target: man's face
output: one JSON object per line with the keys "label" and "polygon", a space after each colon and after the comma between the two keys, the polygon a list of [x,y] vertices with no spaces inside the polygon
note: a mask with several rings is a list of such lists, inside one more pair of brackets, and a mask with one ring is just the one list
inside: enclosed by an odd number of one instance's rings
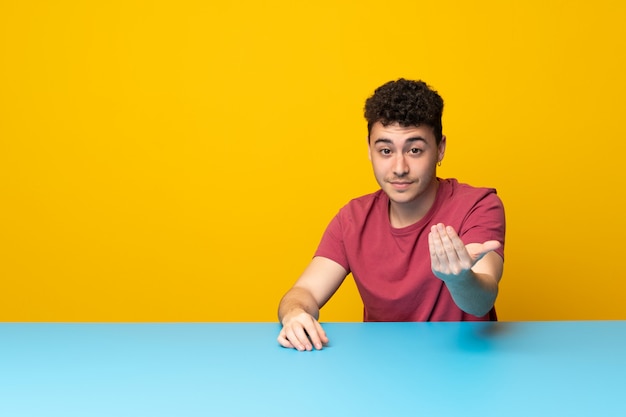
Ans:
{"label": "man's face", "polygon": [[432,197],[436,186],[436,165],[442,159],[445,152],[445,136],[441,141],[438,147],[432,127],[426,125],[403,127],[396,123],[385,126],[378,122],[372,126],[369,142],[369,152],[376,180],[393,204],[414,204],[419,205],[425,199],[419,197]]}

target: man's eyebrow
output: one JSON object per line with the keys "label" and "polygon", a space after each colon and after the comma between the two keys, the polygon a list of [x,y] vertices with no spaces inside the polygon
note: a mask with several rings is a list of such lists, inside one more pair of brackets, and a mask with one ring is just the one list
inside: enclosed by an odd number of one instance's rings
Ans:
{"label": "man's eyebrow", "polygon": [[[404,143],[405,144],[412,143],[420,141],[426,143],[427,145],[427,140],[424,138],[420,136],[415,136],[417,137],[411,137],[406,139]],[[393,141],[389,139],[385,138],[379,138],[374,141],[374,144],[383,143],[389,144],[393,144]]]}
{"label": "man's eyebrow", "polygon": [[421,141],[425,143],[427,143],[427,140],[424,138],[420,136],[416,136],[418,137],[412,137],[405,140],[405,143],[411,143],[419,141]]}
{"label": "man's eyebrow", "polygon": [[383,138],[379,138],[374,141],[375,144],[381,143],[394,144],[392,143],[394,142],[389,139]]}

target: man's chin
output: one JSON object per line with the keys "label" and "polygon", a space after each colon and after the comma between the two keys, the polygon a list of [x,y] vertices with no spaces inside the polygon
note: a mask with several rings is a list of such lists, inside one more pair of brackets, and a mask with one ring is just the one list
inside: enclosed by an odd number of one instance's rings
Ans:
{"label": "man's chin", "polygon": [[395,204],[407,204],[412,202],[415,198],[414,194],[409,192],[399,192],[395,191],[393,192],[387,192],[387,194],[391,202]]}

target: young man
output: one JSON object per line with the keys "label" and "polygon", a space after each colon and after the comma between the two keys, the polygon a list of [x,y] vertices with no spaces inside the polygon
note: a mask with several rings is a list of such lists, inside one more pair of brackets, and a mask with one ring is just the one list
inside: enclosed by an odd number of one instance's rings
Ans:
{"label": "young man", "polygon": [[279,306],[278,317],[283,326],[277,340],[282,346],[299,350],[320,349],[329,341],[318,320],[320,309],[336,291],[348,274],[352,273],[364,304],[364,321],[477,321],[496,320],[494,305],[503,268],[505,222],[503,206],[494,189],[472,187],[452,179],[439,179],[435,171],[445,155],[446,139],[442,132],[443,99],[424,82],[400,79],[383,84],[365,103],[365,115],[368,125],[369,156],[380,191],[351,200],[330,222],[311,262],[294,285],[283,297]]}

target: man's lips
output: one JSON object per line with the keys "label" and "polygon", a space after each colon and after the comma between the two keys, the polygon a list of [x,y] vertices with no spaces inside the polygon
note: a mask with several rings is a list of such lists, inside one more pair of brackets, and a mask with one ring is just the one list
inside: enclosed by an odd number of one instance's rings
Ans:
{"label": "man's lips", "polygon": [[389,181],[389,182],[393,188],[398,189],[405,189],[409,187],[412,183],[413,182],[405,181]]}

